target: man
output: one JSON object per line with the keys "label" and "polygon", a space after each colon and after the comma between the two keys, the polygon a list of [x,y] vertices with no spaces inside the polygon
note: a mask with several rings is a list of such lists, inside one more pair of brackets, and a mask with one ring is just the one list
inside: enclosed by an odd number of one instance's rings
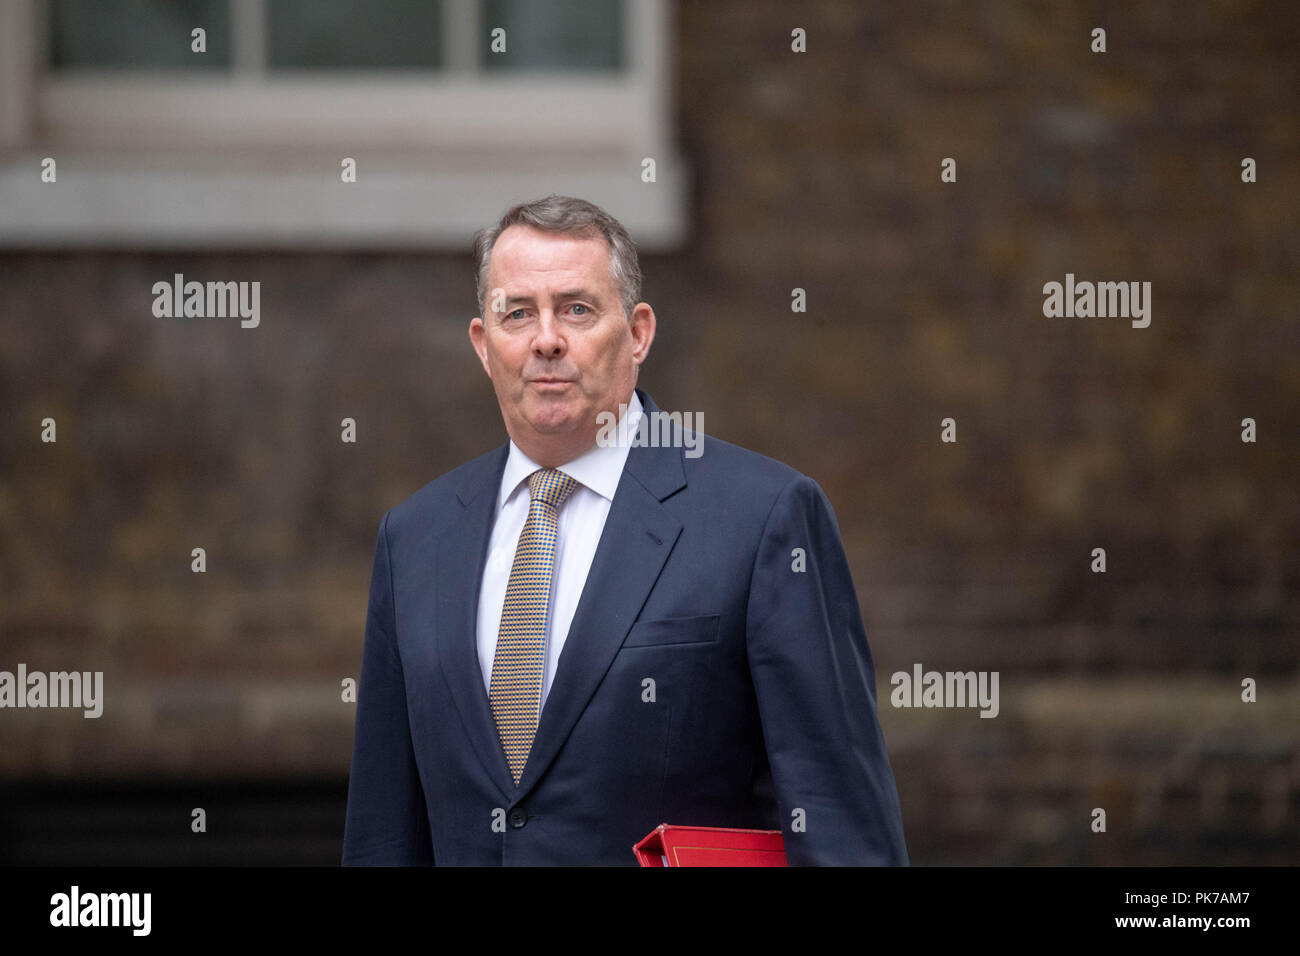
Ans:
{"label": "man", "polygon": [[620,435],[636,436],[642,415],[654,421],[660,409],[635,381],[654,339],[656,316],[641,296],[635,247],[619,223],[585,200],[552,196],[510,209],[496,227],[475,236],[480,316],[469,322],[469,337],[496,394],[510,442],[438,478],[386,514],[379,529],[371,583],[343,852],[343,864],[636,864],[631,846],[660,823],[781,830],[790,864],[907,864],[897,793],[878,723],[873,665],[834,514],[818,484],[784,464],[713,438],[674,429],[672,443],[597,440],[617,415]]}

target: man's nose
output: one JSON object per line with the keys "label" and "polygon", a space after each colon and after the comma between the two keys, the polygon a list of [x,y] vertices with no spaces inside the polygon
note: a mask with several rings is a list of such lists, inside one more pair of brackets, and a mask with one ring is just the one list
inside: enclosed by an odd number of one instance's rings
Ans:
{"label": "man's nose", "polygon": [[563,353],[565,344],[560,332],[557,320],[551,310],[545,310],[540,313],[537,333],[533,341],[533,351],[542,357],[552,357]]}

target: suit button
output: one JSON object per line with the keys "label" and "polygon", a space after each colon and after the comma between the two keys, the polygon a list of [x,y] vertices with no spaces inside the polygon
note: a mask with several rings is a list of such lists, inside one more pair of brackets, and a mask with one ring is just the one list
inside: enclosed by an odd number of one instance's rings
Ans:
{"label": "suit button", "polygon": [[526,811],[521,807],[516,807],[511,810],[508,816],[508,821],[511,826],[515,828],[521,828],[526,825],[527,816]]}

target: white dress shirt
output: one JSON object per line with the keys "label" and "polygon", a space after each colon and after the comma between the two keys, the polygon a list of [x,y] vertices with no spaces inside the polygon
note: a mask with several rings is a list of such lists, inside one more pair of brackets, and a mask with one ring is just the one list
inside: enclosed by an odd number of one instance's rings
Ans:
{"label": "white dress shirt", "polygon": [[[553,572],[541,701],[544,705],[557,669],[558,662],[630,449],[624,441],[607,446],[594,445],[579,457],[557,468],[579,483],[558,511],[558,535]],[[480,589],[477,620],[477,649],[485,688],[490,692],[491,676],[502,613],[515,551],[529,512],[530,498],[527,478],[540,467],[511,440],[498,495],[496,512]],[[633,435],[643,409],[634,390],[623,422],[616,435]]]}

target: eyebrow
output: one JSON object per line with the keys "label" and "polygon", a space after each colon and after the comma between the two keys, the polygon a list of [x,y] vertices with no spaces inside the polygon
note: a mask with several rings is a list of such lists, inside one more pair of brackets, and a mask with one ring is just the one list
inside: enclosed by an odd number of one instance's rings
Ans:
{"label": "eyebrow", "polygon": [[[583,289],[574,289],[559,292],[556,297],[558,300],[585,299],[600,304],[600,298],[590,291]],[[534,297],[527,295],[515,295],[507,298],[505,302],[508,311],[510,306],[515,303],[524,303],[529,304],[535,301]]]}

